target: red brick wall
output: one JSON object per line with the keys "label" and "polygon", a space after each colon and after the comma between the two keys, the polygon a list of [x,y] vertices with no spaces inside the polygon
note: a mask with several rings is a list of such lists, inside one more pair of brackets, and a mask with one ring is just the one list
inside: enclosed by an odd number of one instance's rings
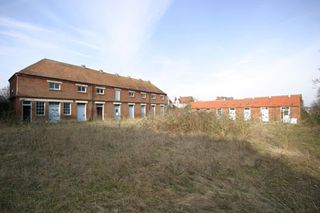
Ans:
{"label": "red brick wall", "polygon": [[[49,99],[69,100],[73,101],[71,105],[71,116],[65,116],[63,113],[63,102],[60,103],[61,120],[69,120],[77,118],[77,105],[76,101],[89,101],[86,105],[86,119],[96,119],[96,108],[95,101],[105,102],[104,109],[104,119],[114,119],[115,88],[101,85],[93,85],[83,84],[87,85],[87,89],[86,93],[81,93],[77,92],[77,84],[81,84],[83,83],[72,82],[68,81],[44,78],[25,75],[20,75],[12,78],[10,81],[10,87],[15,88],[18,83],[18,89],[15,101],[17,119],[21,119],[21,111],[22,103],[19,98]],[[140,104],[142,103],[147,104],[146,111],[148,113],[150,103],[154,103],[157,104],[157,112],[160,104],[166,105],[167,101],[167,97],[163,100],[160,99],[160,94],[156,94],[156,100],[150,99],[150,93],[146,92],[146,98],[141,98],[141,91],[135,91],[135,97],[129,97],[129,89],[119,88],[121,91],[121,96],[120,100],[121,106],[121,118],[128,118],[128,103],[135,103],[135,117],[140,117]],[[48,104],[46,101],[46,111],[45,116],[35,116],[35,102],[33,102],[32,111],[33,113],[32,120],[48,120]],[[61,90],[56,91],[48,89],[48,81],[54,81],[61,82]],[[105,87],[104,94],[96,94],[96,87]]]}

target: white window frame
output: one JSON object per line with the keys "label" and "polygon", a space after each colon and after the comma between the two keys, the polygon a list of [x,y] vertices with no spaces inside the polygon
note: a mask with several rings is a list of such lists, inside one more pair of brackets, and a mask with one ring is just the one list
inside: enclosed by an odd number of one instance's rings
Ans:
{"label": "white window frame", "polygon": [[132,98],[135,97],[135,91],[129,90],[128,92],[128,96]]}
{"label": "white window frame", "polygon": [[[47,80],[48,84],[48,86],[49,90],[58,91],[60,91],[61,90],[61,86],[62,82],[56,81]],[[58,88],[55,87],[55,85],[52,89],[50,86],[50,84],[57,85],[58,85]]]}
{"label": "white window frame", "polygon": [[[290,123],[291,117],[291,110],[290,106],[283,106],[281,107],[280,108],[280,117],[282,122],[285,123]],[[289,117],[290,118],[289,121],[285,122],[287,121],[284,120],[283,113],[285,109],[288,109]]]}
{"label": "white window frame", "polygon": [[[105,94],[105,87],[96,87],[96,94],[103,95]],[[98,90],[101,90],[103,92],[98,92]]]}
{"label": "white window frame", "polygon": [[[114,91],[115,92],[114,95],[115,95],[114,98],[116,102],[119,102],[121,99],[121,89],[115,88]],[[119,92],[119,101],[117,98],[117,94],[116,96],[117,92]]]}
{"label": "white window frame", "polygon": [[[236,108],[234,107],[230,107],[229,110],[229,118],[232,120],[236,120],[236,115],[237,117],[236,112]],[[233,115],[231,117],[231,111],[234,111],[234,117],[232,117]]]}
{"label": "white window frame", "polygon": [[145,92],[141,92],[141,97],[142,99],[146,99],[147,94]]}
{"label": "white window frame", "polygon": [[[87,93],[87,89],[88,85],[78,84],[76,84],[77,88],[77,92],[82,93]],[[80,92],[79,89],[80,87],[85,89],[84,90],[84,91],[81,90]]]}
{"label": "white window frame", "polygon": [[[249,107],[245,107],[243,110],[243,117],[244,121],[247,121],[251,120],[252,117],[251,112],[251,108]],[[249,113],[249,118],[248,116],[247,118],[245,113],[248,109]]]}
{"label": "white window frame", "polygon": [[[46,110],[45,106],[45,102],[41,101],[37,101],[36,103],[35,101],[35,115],[38,116],[45,116],[45,108]],[[38,108],[37,104],[39,103],[43,103],[43,114],[38,114]]]}
{"label": "white window frame", "polygon": [[151,98],[152,100],[156,100],[156,94],[151,94]]}
{"label": "white window frame", "polygon": [[[72,106],[71,102],[64,102],[63,105],[63,115],[66,116],[71,116],[72,114]],[[69,108],[70,106],[69,110],[69,114],[66,114],[65,111],[65,105],[68,104],[69,104]]]}
{"label": "white window frame", "polygon": [[164,95],[160,95],[160,100],[165,100],[165,96]]}
{"label": "white window frame", "polygon": [[221,108],[217,108],[216,111],[216,115],[219,116],[223,116],[223,109]]}

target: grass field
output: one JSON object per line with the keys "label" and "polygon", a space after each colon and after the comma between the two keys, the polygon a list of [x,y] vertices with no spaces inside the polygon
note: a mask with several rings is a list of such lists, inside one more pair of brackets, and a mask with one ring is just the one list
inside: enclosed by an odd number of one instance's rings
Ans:
{"label": "grass field", "polygon": [[0,212],[136,212],[142,211],[153,212],[217,212],[221,211],[238,212],[320,212],[320,128],[300,125],[269,124],[232,122],[213,118],[207,114],[182,114],[177,116],[170,115],[164,118],[122,122],[99,122],[46,124],[42,123],[25,125],[13,124],[0,124]]}

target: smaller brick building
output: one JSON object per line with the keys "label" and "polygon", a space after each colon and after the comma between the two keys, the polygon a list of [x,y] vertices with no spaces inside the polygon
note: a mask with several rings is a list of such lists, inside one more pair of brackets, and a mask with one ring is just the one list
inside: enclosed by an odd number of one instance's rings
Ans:
{"label": "smaller brick building", "polygon": [[78,66],[47,59],[43,59],[35,63],[14,74],[9,80],[10,84],[10,94],[15,110],[17,119],[25,121],[42,120],[48,120],[51,122],[56,122],[62,120],[76,120],[80,121],[114,119],[143,117],[148,114],[153,115],[161,114],[165,113],[165,108],[167,104],[167,96],[164,92],[148,81],[106,73],[101,70],[95,70],[82,66]]}
{"label": "smaller brick building", "polygon": [[297,123],[300,119],[301,115],[302,97],[301,95],[291,95],[289,96],[279,96],[263,97],[251,98],[232,100],[217,100],[213,101],[193,102],[191,104],[192,111],[210,111],[214,112],[219,116],[226,115],[233,120],[237,119],[250,120],[258,120],[263,122],[276,121],[280,121],[286,123]]}

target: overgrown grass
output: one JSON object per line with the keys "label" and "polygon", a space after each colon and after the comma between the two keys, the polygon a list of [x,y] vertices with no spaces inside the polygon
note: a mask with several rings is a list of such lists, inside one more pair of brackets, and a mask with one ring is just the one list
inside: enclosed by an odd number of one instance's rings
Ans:
{"label": "overgrown grass", "polygon": [[274,124],[260,124],[233,122],[226,119],[217,119],[208,114],[191,114],[185,113],[136,122],[61,123],[56,125],[38,124],[8,126],[0,123],[0,212],[7,212],[89,212],[103,211],[112,212],[138,212],[142,211],[153,212],[194,212],[198,211],[265,212],[319,212],[320,208],[319,128]]}

